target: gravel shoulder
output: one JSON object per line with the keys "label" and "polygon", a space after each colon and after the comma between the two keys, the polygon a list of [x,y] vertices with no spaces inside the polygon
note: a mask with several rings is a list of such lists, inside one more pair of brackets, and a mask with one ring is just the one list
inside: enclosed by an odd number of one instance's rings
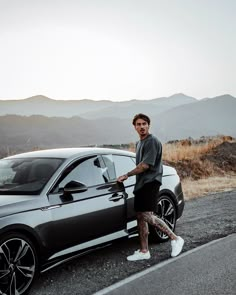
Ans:
{"label": "gravel shoulder", "polygon": [[[83,294],[84,295],[90,295],[123,279],[169,258],[170,256],[170,241],[160,244],[150,243],[151,259],[146,261],[132,262],[126,261],[126,256],[132,253],[138,246],[138,237],[117,241],[111,246],[96,251],[53,269],[43,274],[36,280],[30,293],[32,295],[52,295],[60,292],[60,295],[66,294],[75,295]],[[194,199],[186,202],[184,213],[182,217],[177,224],[176,233],[182,236],[185,240],[184,252],[211,241],[228,235],[236,232],[236,218],[235,214],[236,202],[236,190],[228,192],[211,194],[206,196]]]}

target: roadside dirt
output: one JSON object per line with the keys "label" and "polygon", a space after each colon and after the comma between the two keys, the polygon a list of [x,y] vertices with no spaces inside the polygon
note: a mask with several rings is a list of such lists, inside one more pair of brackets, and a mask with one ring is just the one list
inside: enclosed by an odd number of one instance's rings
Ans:
{"label": "roadside dirt", "polygon": [[175,162],[173,161],[165,161],[166,164],[175,167],[182,181],[185,178],[191,178],[192,180],[196,180],[209,177],[210,176],[223,176],[229,174],[236,175],[236,142],[223,142],[211,150],[204,154],[195,158],[191,159],[186,159]]}
{"label": "roadside dirt", "polygon": [[231,142],[233,143],[228,142],[224,142],[215,148],[209,153],[201,157],[201,160],[207,160],[211,162],[218,168],[225,172],[231,172],[236,173],[236,142]]}
{"label": "roadside dirt", "polygon": [[[56,294],[60,289],[60,295],[90,295],[98,291],[134,274],[170,258],[170,242],[160,244],[150,243],[150,251],[152,256],[150,260],[135,262],[128,262],[125,257],[138,248],[138,237],[127,240],[123,240],[116,242],[111,246],[101,249],[72,261],[68,264],[57,267],[41,275],[35,283],[30,294],[33,295],[51,295]],[[231,234],[236,232],[236,217],[235,213],[236,203],[236,190],[230,192],[218,193],[209,195],[186,202],[184,213],[182,217],[177,224],[176,233],[182,236],[185,240],[184,252],[211,241]]]}

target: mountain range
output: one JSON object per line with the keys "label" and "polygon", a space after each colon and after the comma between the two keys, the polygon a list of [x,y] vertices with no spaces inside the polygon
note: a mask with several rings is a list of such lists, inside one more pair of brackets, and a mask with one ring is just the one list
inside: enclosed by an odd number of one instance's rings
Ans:
{"label": "mountain range", "polygon": [[97,101],[85,99],[81,100],[54,100],[44,96],[40,95],[20,100],[0,100],[0,116],[10,114],[14,114],[23,116],[40,115],[51,117],[63,117],[70,118],[74,116],[78,116],[85,119],[94,119],[111,117],[124,118],[129,118],[141,111],[153,115],[161,113],[178,106],[189,103],[196,102],[195,98],[187,96],[183,94],[176,94],[169,97],[165,97],[149,100],[133,100],[121,102],[115,102],[107,100],[103,100]]}
{"label": "mountain range", "polygon": [[41,95],[21,100],[0,100],[0,150],[5,151],[9,153],[27,150],[34,148],[39,148],[111,144],[115,145],[134,142],[138,139],[137,135],[132,126],[132,119],[135,114],[141,112],[151,116],[151,132],[155,134],[163,143],[171,140],[187,138],[189,137],[196,138],[203,136],[228,135],[236,138],[236,118],[235,114],[236,108],[236,98],[227,94],[211,98],[207,98],[200,100],[180,93],[169,97],[163,97],[150,100],[133,100],[121,102],[115,102],[107,100],[96,101],[90,100],[74,100],[64,101],[51,99]]}

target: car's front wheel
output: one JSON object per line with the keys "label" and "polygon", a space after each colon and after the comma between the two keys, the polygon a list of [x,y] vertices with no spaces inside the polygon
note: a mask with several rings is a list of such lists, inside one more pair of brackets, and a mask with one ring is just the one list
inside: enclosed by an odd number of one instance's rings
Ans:
{"label": "car's front wheel", "polygon": [[34,247],[31,241],[25,236],[21,234],[15,233],[10,233],[0,239],[0,291],[4,294],[17,294],[21,295],[27,292],[31,286],[36,274],[38,265],[36,252]]}
{"label": "car's front wheel", "polygon": [[[154,213],[156,215],[165,222],[172,231],[176,230],[175,229],[177,216],[176,212],[176,208],[173,201],[170,196],[166,195],[161,195],[158,200],[157,209]],[[160,230],[150,225],[149,229],[151,238],[158,242],[164,242],[168,240],[169,238],[167,235]]]}

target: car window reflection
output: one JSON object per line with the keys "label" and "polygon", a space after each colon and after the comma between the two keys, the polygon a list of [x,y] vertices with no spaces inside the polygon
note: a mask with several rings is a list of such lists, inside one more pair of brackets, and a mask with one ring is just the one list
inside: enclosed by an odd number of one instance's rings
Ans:
{"label": "car window reflection", "polygon": [[100,156],[96,156],[94,157],[88,158],[81,161],[75,165],[75,164],[67,168],[67,172],[68,171],[64,178],[61,179],[58,185],[54,191],[55,192],[60,191],[65,185],[71,181],[78,181],[83,183],[88,187],[89,187],[105,183],[108,181],[108,177],[107,173],[106,168]]}
{"label": "car window reflection", "polygon": [[54,173],[56,171],[63,161],[62,159],[36,158],[23,158],[21,159],[14,159],[6,160],[2,159],[0,162],[0,194],[39,194],[42,190],[45,185],[49,180]]}

